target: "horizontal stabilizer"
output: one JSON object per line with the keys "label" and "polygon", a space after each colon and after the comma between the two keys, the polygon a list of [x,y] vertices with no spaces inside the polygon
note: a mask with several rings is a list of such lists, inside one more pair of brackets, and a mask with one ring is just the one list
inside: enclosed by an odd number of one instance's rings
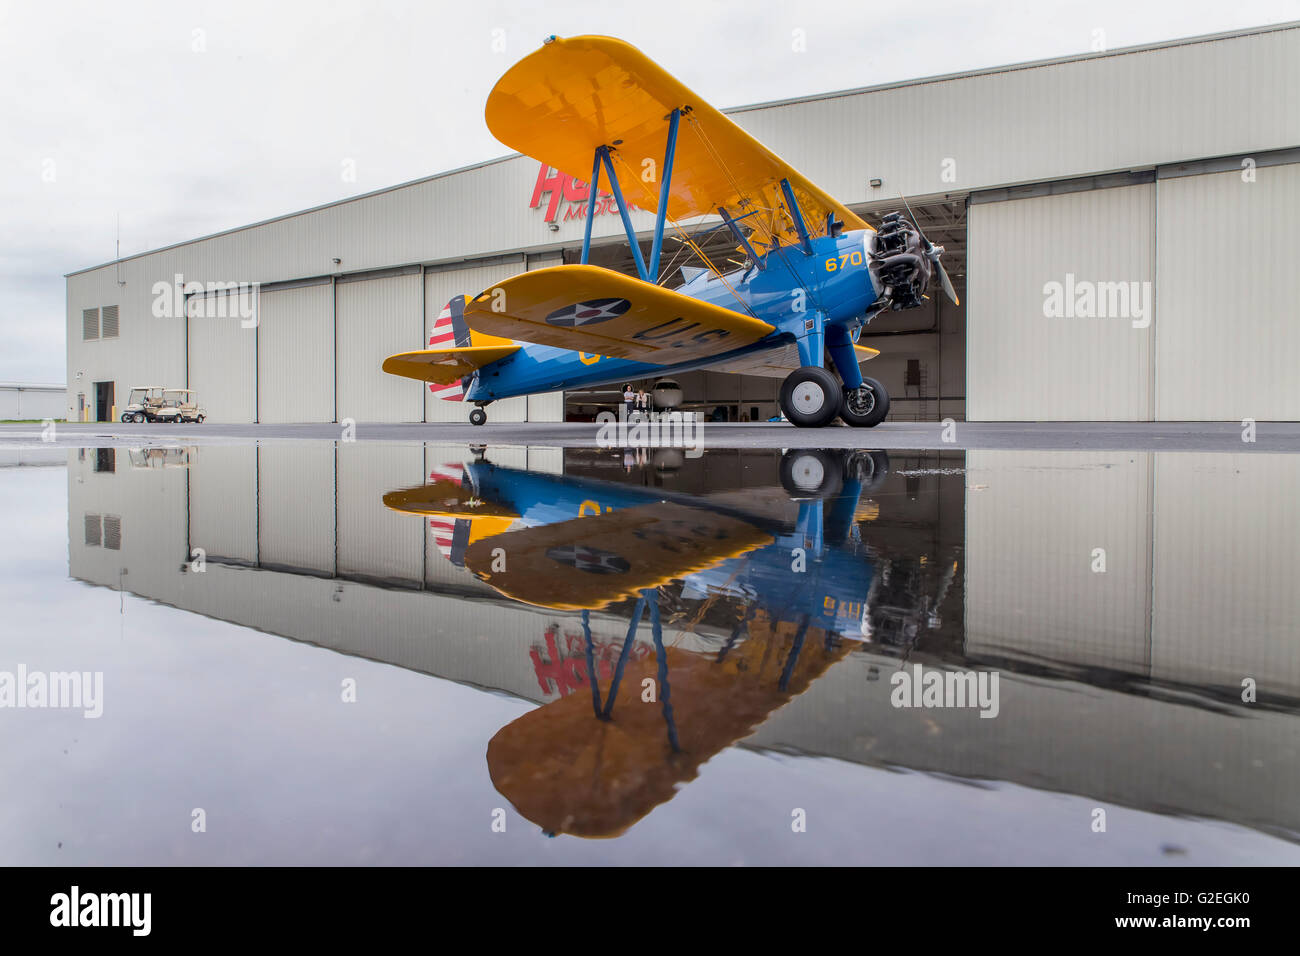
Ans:
{"label": "horizontal stabilizer", "polygon": [[506,357],[519,350],[520,345],[505,345],[481,346],[414,351],[394,354],[383,361],[382,370],[387,373],[422,381],[444,384],[450,384],[483,367]]}

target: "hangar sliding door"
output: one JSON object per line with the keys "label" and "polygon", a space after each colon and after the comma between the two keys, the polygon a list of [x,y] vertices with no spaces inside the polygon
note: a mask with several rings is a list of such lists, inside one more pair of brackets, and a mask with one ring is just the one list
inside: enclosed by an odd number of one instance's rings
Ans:
{"label": "hangar sliding door", "polygon": [[332,576],[336,568],[336,443],[300,442],[284,444],[262,444],[257,447],[257,490],[260,563],[262,567],[305,573]]}
{"label": "hangar sliding door", "polygon": [[188,356],[188,387],[205,411],[206,420],[225,423],[252,423],[256,415],[256,328],[255,297],[252,292],[235,290],[193,295],[186,300]]}
{"label": "hangar sliding door", "polygon": [[206,445],[195,450],[188,470],[189,484],[189,547],[203,549],[207,561],[252,565],[258,561],[258,489],[257,446],[248,444]]}
{"label": "hangar sliding door", "polygon": [[1074,665],[1145,672],[1148,660],[1149,585],[1151,578],[1150,525],[1152,466],[1150,454],[970,450],[966,458],[965,628],[967,652],[989,658],[1049,659]]}
{"label": "hangar sliding door", "polygon": [[1158,179],[1158,273],[1156,333],[1156,410],[1159,420],[1300,420],[1300,389],[1296,385],[1296,369],[1300,367],[1300,328],[1291,284],[1300,253],[1300,164],[1266,166],[1245,170],[1235,161],[1229,171]]}
{"label": "hangar sliding door", "polygon": [[[459,269],[428,271],[425,276],[425,313],[424,338],[418,348],[426,348],[431,333],[441,311],[452,297],[462,294],[473,296],[489,288],[495,283],[523,272],[525,267],[521,258],[509,262]],[[426,420],[430,422],[464,422],[468,420],[469,407],[460,401],[453,401],[436,398],[425,388]],[[491,422],[520,422],[526,420],[527,398],[520,397],[494,402],[487,410]]]}
{"label": "hangar sliding door", "polygon": [[967,318],[967,419],[974,421],[1138,421],[1152,418],[1152,367],[1155,184],[1143,183],[988,202],[973,196],[968,219],[969,252]]}
{"label": "hangar sliding door", "polygon": [[363,577],[410,587],[420,587],[424,577],[423,521],[417,516],[401,513],[384,505],[383,495],[389,491],[424,484],[426,476],[424,469],[425,451],[421,444],[383,444],[347,442],[338,444],[338,573],[342,576]]}
{"label": "hangar sliding door", "polygon": [[334,349],[333,288],[327,279],[313,284],[260,292],[259,299],[257,370],[258,374],[258,420],[262,423],[288,423],[329,422],[334,420]]}
{"label": "hangar sliding door", "polygon": [[383,360],[392,354],[423,347],[419,338],[423,324],[419,268],[412,267],[396,273],[347,277],[339,280],[336,287],[338,331],[338,414],[340,422],[347,417],[356,422],[417,422],[422,420],[422,391],[419,383],[384,373],[381,368]]}

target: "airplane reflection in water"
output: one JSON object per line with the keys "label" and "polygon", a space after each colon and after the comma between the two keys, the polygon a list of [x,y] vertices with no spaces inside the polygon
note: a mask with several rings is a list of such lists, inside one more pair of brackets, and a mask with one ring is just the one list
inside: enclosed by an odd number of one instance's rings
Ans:
{"label": "airplane reflection in water", "polygon": [[[886,453],[808,451],[788,451],[781,461],[782,488],[755,489],[698,497],[594,479],[538,474],[476,460],[427,484],[383,496],[388,508],[451,523],[447,556],[508,598],[559,611],[580,610],[589,701],[574,693],[528,713],[498,732],[487,746],[491,780],[522,814],[549,832],[601,837],[618,835],[695,776],[701,763],[747,735],[871,634],[871,596],[879,581],[862,528],[879,510],[868,496],[880,487],[889,471]],[[734,625],[719,649],[665,647],[661,618],[663,603],[729,602]],[[603,694],[589,614],[629,600],[634,601],[625,637]],[[654,652],[632,659],[639,624],[648,613]]]}
{"label": "airplane reflection in water", "polygon": [[[499,447],[477,457],[461,445],[308,442],[217,445],[136,455],[88,448],[68,455],[68,558],[71,577],[242,626],[541,704],[514,723],[458,728],[489,747],[491,779],[527,817],[553,833],[616,833],[661,803],[728,744],[1085,797],[1090,806],[1114,806],[1240,824],[1293,839],[1300,830],[1300,643],[1300,590],[1290,585],[1300,561],[1300,456],[1105,452],[897,451],[845,460],[832,454],[783,459],[779,450],[708,449],[702,457],[629,468],[620,450]],[[898,709],[891,704],[891,676],[923,668],[1001,675],[998,719],[982,719],[975,709]],[[1241,702],[1242,678],[1258,682],[1258,702]],[[185,570],[196,548],[206,553],[205,574]],[[1096,548],[1106,549],[1106,573],[1093,572]],[[642,701],[645,680],[654,681],[655,701]]]}

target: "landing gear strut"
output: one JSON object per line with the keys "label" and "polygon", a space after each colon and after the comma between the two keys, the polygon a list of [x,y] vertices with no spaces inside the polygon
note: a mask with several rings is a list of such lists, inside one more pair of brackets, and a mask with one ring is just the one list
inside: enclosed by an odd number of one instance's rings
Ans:
{"label": "landing gear strut", "polygon": [[481,406],[477,406],[470,411],[469,418],[471,424],[478,426],[483,425],[487,420],[487,415],[485,410]]}
{"label": "landing gear strut", "polygon": [[804,366],[791,373],[785,380],[780,391],[780,406],[783,413],[790,422],[800,427],[821,427],[828,424],[841,414],[843,403],[843,390],[837,378],[828,370],[815,366]]}

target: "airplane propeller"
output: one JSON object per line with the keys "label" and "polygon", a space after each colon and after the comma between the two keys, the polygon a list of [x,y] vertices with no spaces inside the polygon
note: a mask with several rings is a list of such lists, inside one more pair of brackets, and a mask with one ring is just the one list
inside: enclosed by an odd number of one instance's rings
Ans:
{"label": "airplane propeller", "polygon": [[954,305],[961,305],[955,289],[940,259],[945,247],[933,244],[924,234],[917,218],[912,212],[906,198],[900,194],[909,215],[920,237],[926,246],[925,254],[931,261],[938,273],[944,292]]}

